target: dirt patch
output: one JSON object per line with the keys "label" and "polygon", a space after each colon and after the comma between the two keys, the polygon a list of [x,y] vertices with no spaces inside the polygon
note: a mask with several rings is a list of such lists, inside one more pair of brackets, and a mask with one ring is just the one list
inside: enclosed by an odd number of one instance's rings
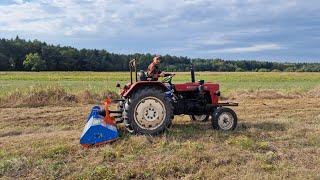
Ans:
{"label": "dirt patch", "polygon": [[100,94],[92,93],[88,91],[81,92],[77,94],[73,94],[69,93],[64,89],[60,87],[49,87],[45,88],[30,88],[27,92],[23,93],[19,91],[15,91],[11,93],[6,97],[0,98],[0,107],[36,107],[52,105],[58,105],[60,106],[74,104],[78,103],[85,104],[101,103],[106,97],[115,98],[118,96],[114,92],[108,91]]}

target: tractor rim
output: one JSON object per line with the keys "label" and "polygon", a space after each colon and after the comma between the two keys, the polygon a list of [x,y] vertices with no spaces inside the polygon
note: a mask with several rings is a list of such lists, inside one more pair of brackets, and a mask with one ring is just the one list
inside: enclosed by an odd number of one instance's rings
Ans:
{"label": "tractor rim", "polygon": [[135,110],[134,119],[138,126],[143,129],[153,130],[159,127],[165,119],[166,115],[166,111],[164,103],[162,101],[155,97],[145,97],[136,105]]}
{"label": "tractor rim", "polygon": [[207,115],[194,115],[194,118],[198,121],[204,121],[206,119]]}
{"label": "tractor rim", "polygon": [[221,113],[221,114],[218,119],[218,123],[221,128],[221,129],[226,130],[227,130],[231,129],[234,123],[234,118],[232,114],[228,112],[225,112]]}

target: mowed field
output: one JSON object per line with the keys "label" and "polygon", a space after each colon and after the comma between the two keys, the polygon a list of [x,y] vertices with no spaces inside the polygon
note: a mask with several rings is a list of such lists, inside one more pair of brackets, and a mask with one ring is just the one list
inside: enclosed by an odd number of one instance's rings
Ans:
{"label": "mowed field", "polygon": [[[210,122],[192,122],[188,116],[176,116],[170,129],[163,134],[155,137],[130,135],[124,129],[122,125],[118,126],[121,136],[119,140],[111,144],[85,150],[79,144],[79,138],[85,124],[85,120],[93,104],[101,102],[105,96],[117,91],[115,87],[116,82],[123,84],[129,81],[129,74],[125,72],[42,72],[38,73],[16,72],[0,72],[0,178],[7,179],[25,178],[44,179],[178,179],[288,179],[320,179],[320,73],[224,73],[196,72],[196,78],[221,84],[222,100],[239,102],[240,106],[234,108],[238,116],[238,126],[234,132],[222,132],[213,130]],[[178,83],[190,81],[190,73],[177,73],[173,82]]]}

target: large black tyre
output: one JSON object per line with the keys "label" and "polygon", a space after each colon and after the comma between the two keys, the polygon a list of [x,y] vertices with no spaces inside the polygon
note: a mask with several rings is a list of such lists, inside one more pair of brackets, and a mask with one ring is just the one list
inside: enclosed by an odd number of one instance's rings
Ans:
{"label": "large black tyre", "polygon": [[[124,102],[122,101],[120,101],[118,102],[116,108],[117,106],[116,110],[118,111],[122,111],[123,113],[124,109]],[[123,116],[122,115],[113,116],[115,117],[116,124],[117,123],[122,123],[123,121]]]}
{"label": "large black tyre", "polygon": [[125,101],[123,117],[124,117],[124,123],[126,128],[130,133],[137,134],[156,135],[162,133],[165,129],[169,127],[173,118],[173,107],[170,99],[166,97],[164,91],[157,88],[148,87],[138,90],[134,93],[133,93],[131,97]]}
{"label": "large black tyre", "polygon": [[235,112],[232,109],[224,107],[219,107],[221,108],[216,109],[212,116],[212,120],[211,118],[213,128],[219,130],[226,131],[230,131],[235,129],[237,125],[237,116]]}
{"label": "large black tyre", "polygon": [[209,115],[190,115],[190,119],[193,121],[203,122],[208,121],[209,117]]}

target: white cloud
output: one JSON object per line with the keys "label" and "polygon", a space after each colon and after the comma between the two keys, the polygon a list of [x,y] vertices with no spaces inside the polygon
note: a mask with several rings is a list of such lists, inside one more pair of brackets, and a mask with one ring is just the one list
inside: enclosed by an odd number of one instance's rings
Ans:
{"label": "white cloud", "polygon": [[284,47],[280,45],[276,44],[256,44],[251,46],[245,47],[237,47],[221,49],[212,50],[212,52],[219,53],[240,53],[257,52],[273,50],[277,50],[285,48]]}
{"label": "white cloud", "polygon": [[14,0],[12,1],[18,4],[20,4],[24,3],[24,0]]}
{"label": "white cloud", "polygon": [[[239,3],[239,1],[225,1],[219,0],[215,1],[201,0],[178,0],[174,1],[166,0],[161,1],[141,0],[122,1],[114,0],[37,0],[29,1],[15,0],[16,4],[6,5],[0,6],[0,22],[6,25],[7,29],[13,31],[29,31],[32,29],[37,32],[48,33],[58,33],[71,35],[70,29],[78,29],[72,32],[77,33],[81,32],[90,34],[93,31],[88,31],[88,27],[94,27],[95,31],[104,31],[107,29],[124,30],[129,27],[135,30],[144,31],[148,31],[154,27],[167,28],[174,28],[174,25],[187,27],[201,25],[201,22],[212,24],[221,19],[232,20],[236,17],[241,16],[247,16],[256,13],[255,9],[261,5],[255,1],[248,1],[245,3]],[[248,4],[253,7],[248,10],[238,8],[239,4]],[[266,7],[271,7],[273,13],[276,5],[270,5]],[[46,27],[44,30],[36,29],[39,27]],[[277,3],[278,5],[283,6],[284,3]],[[35,21],[38,25],[34,23],[29,21]],[[48,25],[52,22],[55,25]],[[220,15],[213,12],[222,13]]]}
{"label": "white cloud", "polygon": [[[16,4],[6,5],[0,6],[0,24],[6,24],[7,29],[11,31],[29,31],[32,29],[37,32],[48,33],[56,33],[72,35],[78,33],[86,33],[91,34],[92,32],[107,31],[124,31],[129,32],[130,28],[140,34],[146,33],[156,27],[161,28],[158,30],[169,29],[174,32],[175,26],[187,28],[196,28],[196,26],[201,26],[206,30],[216,24],[219,31],[222,27],[218,27],[224,20],[226,24],[247,21],[254,19],[264,19],[268,17],[274,16],[280,13],[284,13],[289,9],[297,6],[297,1],[286,1],[246,0],[237,1],[237,0],[230,1],[218,0],[214,1],[204,0],[178,0],[174,1],[168,0],[157,1],[147,0],[130,0],[126,1],[112,0],[35,0],[29,1],[15,0]],[[70,33],[70,29],[77,29],[77,30]],[[37,28],[39,27],[47,27],[43,30]],[[34,23],[29,21],[35,21],[38,25]],[[87,27],[91,27],[89,32]],[[52,21],[53,25],[49,25]]]}
{"label": "white cloud", "polygon": [[[294,45],[292,41],[297,42],[305,42],[305,36],[319,36],[320,29],[316,20],[320,18],[320,4],[318,0],[311,0],[307,1],[297,0],[284,1],[272,0],[165,0],[158,1],[150,0],[27,0],[13,0],[11,4],[0,4],[0,35],[13,37],[18,34],[24,37],[32,37],[47,40],[43,37],[54,37],[55,42],[63,41],[71,41],[79,47],[87,47],[87,43],[104,48],[120,52],[125,48],[142,52],[151,51],[156,52],[166,49],[165,53],[178,52],[183,55],[198,56],[200,51],[206,57],[211,56],[211,52],[228,53],[238,52],[249,53],[268,51],[280,51]],[[307,29],[314,30],[313,35]],[[85,43],[79,40],[86,39]],[[107,42],[102,45],[101,41]],[[257,42],[265,42],[261,44]]]}

